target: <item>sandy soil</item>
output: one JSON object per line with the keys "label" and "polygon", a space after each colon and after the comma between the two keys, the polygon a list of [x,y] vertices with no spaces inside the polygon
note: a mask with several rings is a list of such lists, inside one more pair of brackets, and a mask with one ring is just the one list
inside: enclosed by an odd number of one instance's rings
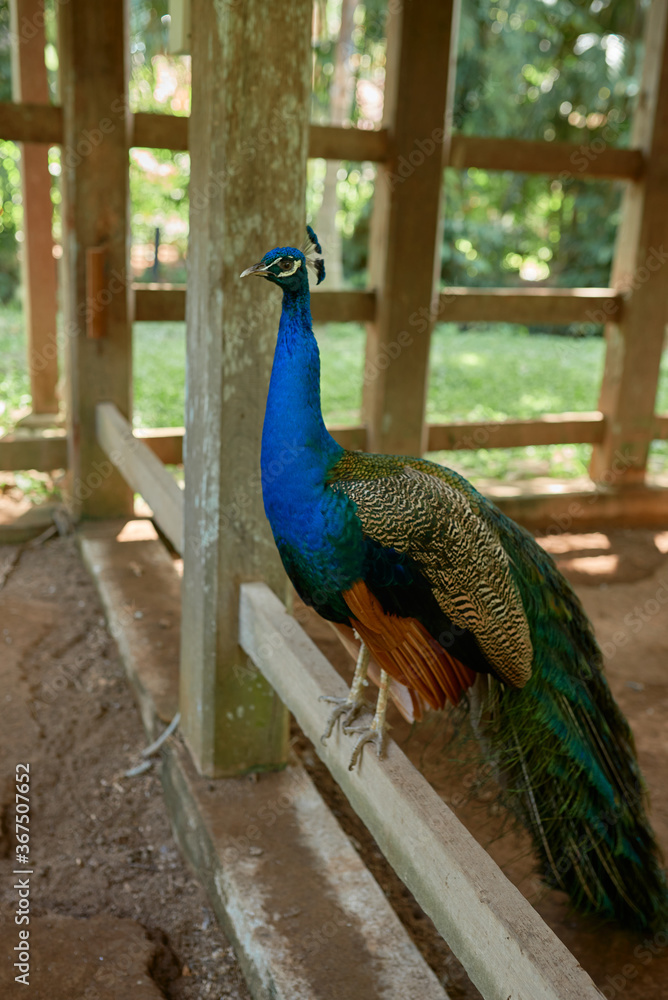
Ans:
{"label": "sandy soil", "polygon": [[[199,887],[174,846],[156,773],[129,779],[123,773],[138,762],[145,737],[115,647],[106,630],[99,602],[71,537],[32,548],[0,548],[0,997],[48,998],[164,997],[176,1000],[249,997],[235,959]],[[545,539],[583,599],[606,651],[611,685],[636,733],[640,757],[652,795],[654,824],[664,848],[668,848],[668,800],[665,794],[668,703],[668,622],[660,588],[668,583],[668,533],[627,531]],[[648,942],[568,913],[564,899],[539,887],[525,837],[510,826],[494,804],[494,790],[474,784],[465,770],[449,761],[446,725],[434,714],[413,732],[395,716],[392,734],[589,971],[610,1000],[668,1000],[668,936]],[[472,1000],[478,994],[425,915],[389,867],[304,738],[295,730],[295,742],[317,785],[453,1000]],[[30,761],[32,859],[31,906],[34,946],[30,995],[13,984],[12,950],[18,942],[13,916],[17,903],[13,880],[15,764]],[[327,626],[309,613],[300,613],[310,633],[340,670],[350,672],[348,658]]]}
{"label": "sandy soil", "polygon": [[[191,1000],[229,998],[248,1000],[249,995],[233,953],[219,928],[205,895],[181,858],[171,834],[158,775],[153,772],[125,779],[124,772],[138,763],[146,738],[114,643],[107,632],[96,592],[82,563],[73,537],[48,542],[39,548],[24,547],[0,594],[0,998],[28,997],[32,1000],[124,1000],[129,996]],[[30,763],[31,858],[35,873],[31,878],[31,938],[33,953],[29,991],[14,983],[12,950],[18,943],[18,928],[14,923],[18,892],[13,887],[15,767],[18,762]],[[18,551],[12,547],[0,547],[0,579]]]}

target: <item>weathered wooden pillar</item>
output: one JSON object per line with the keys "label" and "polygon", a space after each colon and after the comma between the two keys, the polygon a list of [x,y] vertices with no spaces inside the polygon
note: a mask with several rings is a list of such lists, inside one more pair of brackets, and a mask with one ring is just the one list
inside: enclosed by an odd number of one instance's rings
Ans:
{"label": "weathered wooden pillar", "polygon": [[443,183],[443,144],[446,137],[446,113],[451,46],[458,7],[457,0],[446,0],[442,3],[389,4],[388,11],[388,45],[383,126],[390,132],[390,160],[379,168],[375,192],[370,254],[370,283],[379,294],[377,319],[368,325],[362,417],[367,426],[369,451],[420,453],[426,445],[424,422],[432,316],[440,280],[440,206]]}
{"label": "weathered wooden pillar", "polygon": [[310,0],[279,5],[253,0],[238,4],[194,0],[192,15],[193,94],[190,134],[191,163],[185,468],[186,477],[181,689],[181,727],[200,770],[209,775],[231,775],[285,763],[287,746],[287,713],[260,674],[249,666],[238,645],[239,583],[262,578],[280,594],[285,579],[263,510],[259,468],[261,432],[269,375],[281,307],[279,290],[258,279],[239,280],[240,272],[276,245],[301,245],[305,235],[305,182],[310,91]]}
{"label": "weathered wooden pillar", "polygon": [[[22,143],[20,147],[23,209],[23,257],[24,311],[27,335],[28,358],[33,414],[58,413],[57,391],[58,369],[56,329],[57,304],[56,265],[53,255],[52,224],[51,179],[48,169],[48,147],[44,144]],[[49,96],[45,61],[44,0],[10,0],[12,51],[12,91],[14,101],[38,104],[49,104]]]}
{"label": "weathered wooden pillar", "polygon": [[69,497],[75,516],[110,517],[132,514],[132,492],[97,443],[95,409],[99,401],[114,402],[125,417],[131,418],[131,314],[130,310],[128,126],[127,73],[129,49],[125,0],[106,0],[101,5],[82,0],[71,0],[58,6],[64,139],[62,148],[64,273],[63,278],[64,332],[66,348],[69,461]]}
{"label": "weathered wooden pillar", "polygon": [[668,318],[668,125],[668,3],[664,0],[654,0],[647,15],[647,21],[643,79],[634,118],[631,144],[644,153],[644,170],[640,180],[628,183],[624,198],[621,223],[618,233],[611,285],[626,295],[620,319],[606,325],[607,350],[599,406],[607,419],[604,441],[593,449],[590,473],[594,481],[613,486],[636,485],[644,480],[649,448],[654,432],[654,411],[660,364]]}

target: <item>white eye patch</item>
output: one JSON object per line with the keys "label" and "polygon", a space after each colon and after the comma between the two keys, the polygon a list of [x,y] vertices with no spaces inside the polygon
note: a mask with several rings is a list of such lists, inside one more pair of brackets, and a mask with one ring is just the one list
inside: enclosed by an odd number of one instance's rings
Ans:
{"label": "white eye patch", "polygon": [[277,263],[280,270],[276,277],[286,277],[295,274],[298,268],[301,267],[302,262],[299,258],[282,257]]}

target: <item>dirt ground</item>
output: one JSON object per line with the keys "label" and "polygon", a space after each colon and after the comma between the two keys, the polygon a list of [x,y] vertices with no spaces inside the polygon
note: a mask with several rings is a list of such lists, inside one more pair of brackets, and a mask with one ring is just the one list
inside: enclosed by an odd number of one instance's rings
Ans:
{"label": "dirt ground", "polygon": [[[102,1000],[132,996],[184,1000],[249,997],[237,963],[200,888],[177,852],[162,801],[159,776],[153,771],[128,779],[124,772],[136,764],[146,739],[113,641],[107,633],[97,595],[79,557],[74,537],[47,540],[41,547],[0,548],[0,998],[28,995],[36,1000]],[[660,842],[668,850],[668,800],[666,796],[668,693],[668,621],[661,595],[668,592],[668,532],[621,531],[556,537],[544,540],[574,584],[592,618],[607,657],[610,683],[635,732],[641,761],[652,796],[652,817]],[[393,715],[393,735],[460,817],[547,920],[611,1000],[668,1000],[668,933],[648,941],[570,914],[559,894],[544,891],[534,877],[526,837],[510,827],[493,802],[494,790],[473,786],[460,768],[448,763],[447,728],[434,713],[414,731]],[[454,1000],[472,1000],[479,995],[429,921],[388,865],[305,739],[295,729],[294,742],[320,790],[426,958]],[[31,992],[23,994],[14,981],[17,893],[13,874],[15,765],[30,762],[31,878]],[[308,613],[304,616],[307,630],[340,670],[351,673],[346,655],[327,626]]]}
{"label": "dirt ground", "polygon": [[[102,609],[72,536],[32,548],[24,546],[0,594],[0,998],[27,996],[34,1000],[124,1000],[129,996],[191,1000],[250,997],[234,955],[217,924],[212,909],[173,841],[158,774],[153,771],[128,779],[123,774],[138,763],[146,740],[115,644],[106,631]],[[14,919],[18,901],[14,871],[15,765],[30,764],[31,950],[30,990],[14,982],[13,949],[20,941]],[[0,546],[0,580],[16,555],[17,548]]]}

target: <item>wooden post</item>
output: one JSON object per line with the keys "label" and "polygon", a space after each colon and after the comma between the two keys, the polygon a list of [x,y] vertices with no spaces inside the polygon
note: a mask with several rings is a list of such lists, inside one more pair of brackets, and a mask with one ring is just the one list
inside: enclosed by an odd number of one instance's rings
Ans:
{"label": "wooden post", "polygon": [[645,168],[640,180],[629,183],[625,194],[611,284],[626,297],[619,322],[609,321],[606,327],[607,351],[599,406],[608,421],[603,443],[593,449],[590,471],[593,481],[615,486],[636,485],[644,480],[649,448],[654,432],[654,408],[668,313],[668,128],[668,1],[654,0],[648,14],[643,79],[633,126],[632,145],[643,151]]}
{"label": "wooden post", "polygon": [[[124,416],[131,420],[131,333],[128,210],[129,206],[127,67],[129,54],[125,0],[108,0],[99,6],[83,0],[71,0],[58,6],[60,21],[60,54],[64,139],[62,150],[64,281],[64,329],[66,345],[69,460],[69,497],[75,516],[100,517],[126,516],[132,514],[132,492],[119,472],[115,470],[97,442],[95,405],[102,401],[114,402]],[[104,249],[104,288],[98,280],[94,297],[87,296],[87,259],[92,248]],[[96,339],[86,336],[91,325],[106,334]],[[103,314],[104,322],[92,322]]]}
{"label": "wooden post", "polygon": [[376,321],[368,325],[363,410],[363,418],[368,427],[370,451],[420,454],[426,444],[424,420],[432,317],[440,274],[440,206],[443,183],[443,146],[446,135],[450,41],[456,34],[457,0],[447,0],[439,4],[418,3],[391,5],[388,9],[388,42],[384,124],[390,134],[390,158],[377,172],[370,254],[370,281],[380,294]]}
{"label": "wooden post", "polygon": [[259,470],[260,441],[269,375],[281,307],[278,290],[257,279],[239,280],[240,272],[276,245],[301,245],[305,235],[305,183],[310,95],[310,0],[279,5],[253,0],[238,4],[195,0],[192,17],[193,99],[190,132],[191,155],[185,468],[186,476],[181,692],[181,728],[200,770],[207,775],[231,775],[285,764],[287,745],[287,711],[238,647],[239,582],[264,578],[276,592],[284,591],[285,579],[263,510]]}
{"label": "wooden post", "polygon": [[[56,390],[58,375],[56,328],[57,302],[56,264],[53,256],[51,182],[48,166],[48,147],[44,144],[20,144],[23,209],[23,256],[24,310],[27,334],[28,356],[33,414],[58,413],[58,404]],[[44,54],[44,0],[10,0],[12,30],[12,89],[14,101],[38,104],[50,104]]]}

